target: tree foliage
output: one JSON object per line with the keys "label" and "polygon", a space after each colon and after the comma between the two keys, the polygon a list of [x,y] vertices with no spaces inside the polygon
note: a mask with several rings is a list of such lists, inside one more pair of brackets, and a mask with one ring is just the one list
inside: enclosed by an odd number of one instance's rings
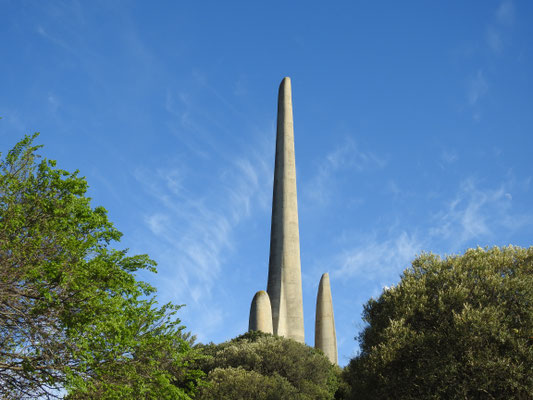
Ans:
{"label": "tree foliage", "polygon": [[154,288],[136,279],[134,273],[142,268],[155,272],[155,262],[145,255],[128,256],[126,250],[116,250],[110,247],[110,243],[119,241],[121,234],[107,218],[106,210],[101,207],[92,208],[86,195],[87,183],[77,172],[72,173],[56,168],[55,160],[38,160],[37,150],[40,146],[33,145],[36,134],[22,139],[0,162],[0,398],[62,397],[67,391],[71,399],[97,398],[130,399],[188,399],[193,394],[202,373],[187,366],[198,357],[181,335],[183,328],[175,315],[179,307],[169,304],[159,307],[154,298]]}
{"label": "tree foliage", "polygon": [[352,399],[501,399],[506,398],[533,399],[533,257],[533,247],[526,249],[511,247],[484,249],[469,249],[464,255],[441,258],[432,254],[423,254],[413,261],[412,266],[405,271],[399,284],[384,291],[378,299],[371,299],[364,308],[363,317],[368,324],[359,337],[361,353],[350,362],[346,374],[353,388]]}
{"label": "tree foliage", "polygon": [[340,384],[340,369],[332,364],[322,353],[310,347],[292,340],[259,332],[251,332],[219,345],[206,345],[203,350],[208,357],[201,362],[201,368],[208,376],[208,385],[202,389],[198,399],[234,400],[242,399],[271,400],[285,399],[289,400],[320,399],[333,399]]}

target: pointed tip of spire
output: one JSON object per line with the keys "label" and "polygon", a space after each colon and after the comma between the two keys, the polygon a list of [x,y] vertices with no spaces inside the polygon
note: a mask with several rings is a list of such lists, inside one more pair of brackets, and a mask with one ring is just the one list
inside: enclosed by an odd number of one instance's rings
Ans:
{"label": "pointed tip of spire", "polygon": [[291,81],[290,77],[284,77],[280,84],[279,88],[278,99],[278,122],[283,119],[288,118],[292,122],[292,96]]}
{"label": "pointed tip of spire", "polygon": [[254,297],[254,298],[256,297],[263,296],[267,296],[268,298],[268,295],[266,291],[262,290],[261,290],[257,292],[256,293]]}
{"label": "pointed tip of spire", "polygon": [[287,90],[290,92],[291,88],[291,78],[287,76],[283,78],[280,84],[280,93],[281,93]]}
{"label": "pointed tip of spire", "polygon": [[323,273],[320,280],[320,284],[324,283],[322,282],[326,283],[326,280],[328,284],[329,282],[329,273],[325,272],[327,273]]}

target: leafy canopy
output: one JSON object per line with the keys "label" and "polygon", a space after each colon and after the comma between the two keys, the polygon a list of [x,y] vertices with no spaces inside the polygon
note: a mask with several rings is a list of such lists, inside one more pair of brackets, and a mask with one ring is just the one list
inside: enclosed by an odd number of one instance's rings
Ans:
{"label": "leafy canopy", "polygon": [[411,267],[404,271],[401,281],[397,286],[384,290],[379,299],[371,299],[364,308],[363,317],[368,324],[359,337],[361,353],[350,362],[346,374],[353,388],[352,399],[463,399],[470,398],[497,399],[509,398],[526,399],[533,398],[533,277],[533,247],[526,249],[510,246],[505,248],[469,249],[464,255],[441,258],[432,254],[423,254],[414,260]]}
{"label": "leafy canopy", "polygon": [[188,366],[199,356],[183,337],[181,325],[175,314],[179,307],[169,304],[159,307],[154,298],[155,288],[136,280],[134,273],[143,268],[155,273],[155,262],[146,255],[128,256],[126,250],[115,250],[109,245],[120,240],[121,234],[107,218],[106,210],[101,207],[92,208],[86,195],[87,183],[77,172],[72,173],[56,168],[56,161],[40,160],[37,151],[40,147],[32,144],[38,134],[23,138],[0,162],[0,398],[62,397],[67,392],[69,398],[156,399],[188,399],[194,394],[202,373]]}
{"label": "leafy canopy", "polygon": [[208,385],[201,390],[198,399],[234,400],[238,399],[275,400],[333,399],[340,384],[340,369],[334,365],[320,352],[310,347],[292,340],[255,331],[247,333],[227,342],[216,345],[206,345],[203,350],[207,357],[200,363],[200,367],[208,376]]}

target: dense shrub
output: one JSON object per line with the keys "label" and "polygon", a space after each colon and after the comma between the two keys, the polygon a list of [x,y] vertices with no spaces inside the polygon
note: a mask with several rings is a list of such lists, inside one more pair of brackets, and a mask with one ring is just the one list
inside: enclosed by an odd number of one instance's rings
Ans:
{"label": "dense shrub", "polygon": [[494,248],[490,249],[470,249],[463,255],[443,258],[430,254],[424,254],[414,260],[411,267],[404,271],[401,281],[397,286],[385,289],[378,299],[371,299],[365,306],[363,316],[368,325],[359,337],[362,352],[350,362],[346,375],[353,389],[351,399],[529,399],[533,398],[533,261],[533,247],[526,249],[516,247]]}
{"label": "dense shrub", "polygon": [[210,344],[203,348],[205,354],[209,356],[201,364],[201,369],[208,374],[209,385],[203,389],[198,399],[275,399],[308,400],[334,399],[340,384],[340,369],[332,364],[322,353],[306,345],[295,341],[258,332],[251,332],[219,345]]}

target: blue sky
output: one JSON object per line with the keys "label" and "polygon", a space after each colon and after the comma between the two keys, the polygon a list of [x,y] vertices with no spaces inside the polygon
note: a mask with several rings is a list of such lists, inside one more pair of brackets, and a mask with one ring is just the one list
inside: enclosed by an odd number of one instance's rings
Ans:
{"label": "blue sky", "polygon": [[125,238],[118,246],[130,248],[132,253],[147,253],[159,263],[157,275],[141,274],[158,289],[160,301],[187,304],[180,314],[183,323],[202,341],[222,342],[247,330],[250,303],[255,292],[266,288],[272,195],[277,89],[284,75],[292,78],[306,342],[313,345],[316,292],[321,273],[330,272],[339,347],[339,362],[343,366],[359,348],[354,338],[364,325],[361,319],[362,304],[399,280],[401,271],[423,250],[443,254],[461,253],[469,247],[513,244],[530,247],[533,234],[533,160],[533,3],[528,1],[412,1],[266,2],[0,1],[0,152],[5,153],[25,134],[39,131],[44,156],[57,160],[61,169],[78,170],[88,179],[93,205],[103,205]]}

